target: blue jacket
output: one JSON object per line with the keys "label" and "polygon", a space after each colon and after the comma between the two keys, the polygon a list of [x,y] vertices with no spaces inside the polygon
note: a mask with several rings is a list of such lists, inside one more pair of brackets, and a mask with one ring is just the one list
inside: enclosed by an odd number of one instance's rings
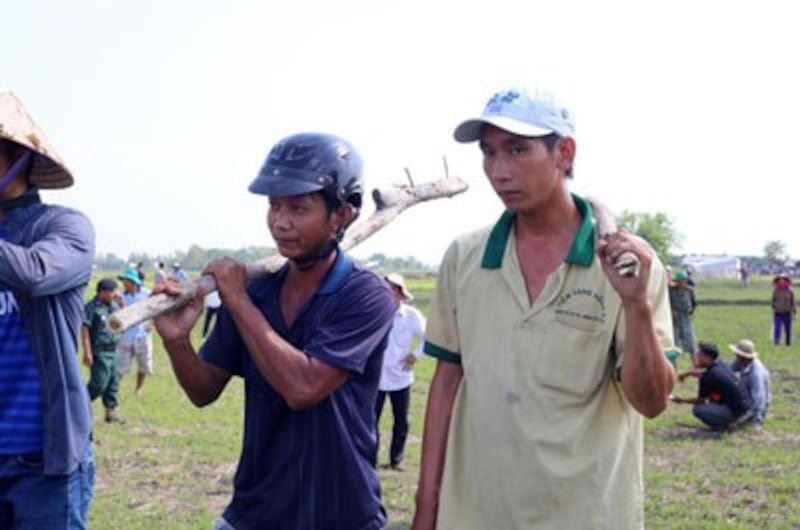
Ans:
{"label": "blue jacket", "polygon": [[[90,437],[91,421],[88,394],[80,372],[77,356],[78,341],[83,318],[83,296],[91,274],[95,248],[94,230],[88,218],[79,212],[59,206],[42,204],[37,198],[36,202],[6,211],[7,239],[0,242],[0,284],[12,290],[19,304],[24,323],[30,334],[41,383],[44,422],[43,461],[45,474],[68,474],[85,458]],[[32,189],[26,193],[34,196],[37,191]]]}

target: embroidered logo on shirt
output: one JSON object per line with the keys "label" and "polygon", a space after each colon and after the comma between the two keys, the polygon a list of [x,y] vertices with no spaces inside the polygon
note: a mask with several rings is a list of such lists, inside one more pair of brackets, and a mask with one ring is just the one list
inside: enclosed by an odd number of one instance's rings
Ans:
{"label": "embroidered logo on shirt", "polygon": [[607,317],[604,296],[588,288],[576,288],[567,292],[560,297],[556,303],[555,312],[557,318],[564,323],[568,325],[575,325],[582,327],[598,325],[604,325],[607,321]]}

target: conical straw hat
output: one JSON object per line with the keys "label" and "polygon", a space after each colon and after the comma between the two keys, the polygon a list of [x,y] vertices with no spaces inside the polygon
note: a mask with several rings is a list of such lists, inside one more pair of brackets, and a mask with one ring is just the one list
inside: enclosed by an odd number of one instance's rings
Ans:
{"label": "conical straw hat", "polygon": [[42,189],[50,189],[67,188],[74,183],[73,177],[51,145],[25,109],[21,101],[12,92],[0,92],[0,138],[7,139],[27,147],[37,154],[34,158],[30,176],[30,183]]}

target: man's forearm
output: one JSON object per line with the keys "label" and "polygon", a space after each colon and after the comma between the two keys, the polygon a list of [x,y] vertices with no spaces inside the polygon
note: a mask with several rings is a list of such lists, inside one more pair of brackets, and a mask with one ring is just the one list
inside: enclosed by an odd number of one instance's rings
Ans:
{"label": "man's forearm", "polygon": [[191,343],[190,339],[187,337],[182,339],[165,340],[164,344],[169,356],[174,372],[179,383],[191,401],[199,408],[215,401],[231,376],[221,369],[207,363],[198,356]]}
{"label": "man's forearm", "polygon": [[675,381],[675,372],[663,353],[654,328],[652,311],[647,303],[637,303],[625,307],[626,330],[624,358],[621,377],[623,389],[627,398],[638,411],[648,417],[655,417],[665,409]]}
{"label": "man's forearm", "polygon": [[280,394],[291,408],[301,410],[315,405],[343,383],[349,375],[347,371],[326,364],[305,354],[280,336],[260,311],[247,299],[241,297],[241,301],[228,307],[255,364],[263,378]]}
{"label": "man's forearm", "polygon": [[444,466],[449,429],[454,401],[463,373],[461,365],[439,361],[432,381],[426,410],[418,490],[416,496],[416,511],[412,528],[416,530],[427,530],[435,527],[440,487]]}

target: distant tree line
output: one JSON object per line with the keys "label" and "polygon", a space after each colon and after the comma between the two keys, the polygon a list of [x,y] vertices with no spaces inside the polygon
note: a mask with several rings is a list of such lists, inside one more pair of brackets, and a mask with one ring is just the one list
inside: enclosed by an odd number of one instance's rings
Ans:
{"label": "distant tree line", "polygon": [[[187,251],[178,251],[168,254],[150,254],[142,252],[135,252],[128,255],[127,260],[112,253],[100,254],[96,256],[95,262],[98,268],[105,270],[121,270],[130,265],[143,262],[148,270],[152,269],[158,261],[163,261],[168,270],[174,261],[178,261],[185,270],[199,272],[212,260],[227,256],[242,262],[252,262],[261,260],[276,253],[276,248],[253,246],[239,249],[205,248],[193,244]],[[380,253],[376,253],[362,261],[365,266],[379,273],[387,272],[416,273],[427,273],[432,271],[431,267],[421,262],[412,256],[402,257],[390,257]]]}
{"label": "distant tree line", "polygon": [[118,270],[142,261],[147,269],[152,269],[158,261],[164,262],[165,266],[169,269],[173,262],[179,262],[184,269],[191,271],[201,271],[207,263],[215,259],[227,256],[242,262],[251,262],[260,260],[277,252],[274,248],[254,246],[239,249],[203,248],[197,245],[192,245],[185,251],[178,251],[168,254],[150,254],[142,252],[134,252],[128,255],[126,260],[112,253],[100,254],[96,256],[95,262],[98,267],[105,270]]}

